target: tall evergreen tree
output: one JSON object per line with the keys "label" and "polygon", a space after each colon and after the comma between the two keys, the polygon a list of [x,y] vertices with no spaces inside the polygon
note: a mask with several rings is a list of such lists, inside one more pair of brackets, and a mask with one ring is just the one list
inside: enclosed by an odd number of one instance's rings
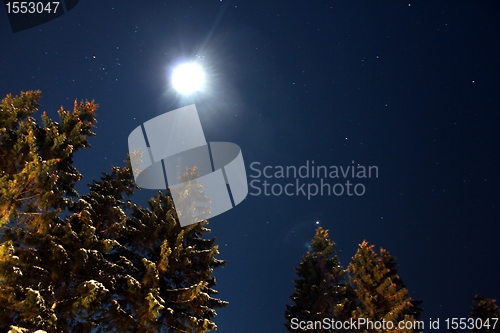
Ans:
{"label": "tall evergreen tree", "polygon": [[[43,114],[43,127],[39,127],[31,115],[38,109],[39,92],[26,92],[17,97],[7,96],[0,106],[0,158],[1,173],[0,220],[3,226],[0,247],[0,329],[6,332],[9,328],[14,332],[39,329],[56,332],[206,332],[217,328],[212,318],[216,315],[214,308],[228,304],[213,297],[215,280],[212,276],[212,269],[225,263],[215,258],[218,252],[213,239],[205,239],[207,220],[181,229],[170,194],[159,193],[150,200],[147,209],[126,200],[135,190],[130,166],[116,168],[91,185],[88,195],[79,196],[73,188],[81,176],[72,164],[73,153],[78,149],[88,147],[87,136],[95,135],[90,131],[95,121],[94,115],[97,105],[92,102],[75,102],[73,111],[59,110],[60,122],[56,123]],[[192,170],[183,177],[192,178],[196,170]]]}
{"label": "tall evergreen tree", "polygon": [[471,311],[470,318],[476,319],[480,319],[482,321],[476,323],[474,329],[471,330],[472,333],[481,333],[500,332],[500,309],[496,303],[495,299],[484,298],[483,296],[476,294],[473,300],[472,310]]}
{"label": "tall evergreen tree", "polygon": [[[350,317],[354,302],[354,295],[352,289],[345,283],[346,271],[342,267],[335,251],[335,243],[329,239],[328,230],[318,227],[314,236],[311,242],[310,249],[303,258],[296,270],[297,275],[299,278],[294,281],[295,290],[290,298],[294,303],[294,305],[288,305],[285,314],[287,321],[285,325],[290,332],[300,332],[302,330],[292,329],[291,324],[292,318],[296,318],[301,321],[321,321],[325,318],[329,318],[341,321],[346,320]],[[316,332],[323,332],[323,330],[319,330]]]}
{"label": "tall evergreen tree", "polygon": [[[398,265],[396,262],[396,258],[389,253],[386,249],[382,248],[380,250],[380,259],[382,264],[387,270],[386,277],[390,278],[396,286],[397,289],[407,289],[403,281],[398,274]],[[409,309],[407,314],[412,315],[414,319],[419,319],[424,309],[421,307],[422,301],[418,300],[410,299],[411,305]]]}
{"label": "tall evergreen tree", "polygon": [[[363,241],[348,268],[351,275],[358,301],[358,305],[356,309],[353,313],[353,318],[365,318],[371,321],[385,321],[394,323],[394,330],[384,330],[384,332],[390,331],[399,332],[413,332],[412,329],[397,330],[398,323],[402,321],[415,321],[414,315],[422,312],[417,307],[416,303],[408,296],[408,292],[397,272],[396,265],[393,257],[391,257],[388,251],[381,249],[380,257],[375,253],[373,245],[369,245],[366,241]],[[380,330],[365,329],[364,332],[380,332]]]}

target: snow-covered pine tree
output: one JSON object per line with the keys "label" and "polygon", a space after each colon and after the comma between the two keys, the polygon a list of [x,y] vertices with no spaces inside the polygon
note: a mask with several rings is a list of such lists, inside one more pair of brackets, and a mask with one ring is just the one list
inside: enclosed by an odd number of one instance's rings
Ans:
{"label": "snow-covered pine tree", "polygon": [[358,301],[358,305],[353,313],[353,318],[365,318],[373,322],[383,320],[393,323],[395,329],[391,330],[362,329],[366,332],[414,332],[414,329],[398,329],[398,323],[404,321],[415,321],[414,314],[419,314],[421,311],[417,304],[408,296],[408,292],[397,272],[397,266],[394,259],[387,250],[381,249],[379,257],[374,250],[374,246],[364,240],[359,246],[358,250],[348,268]]}
{"label": "snow-covered pine tree", "polygon": [[215,280],[212,276],[212,269],[225,263],[215,258],[218,252],[213,239],[205,239],[207,220],[181,229],[169,193],[159,193],[150,200],[148,208],[143,208],[126,199],[136,190],[130,166],[116,168],[91,185],[88,195],[80,196],[75,190],[75,184],[82,177],[73,165],[73,154],[79,149],[89,147],[86,137],[94,135],[91,131],[97,106],[94,102],[75,102],[73,111],[59,110],[60,121],[56,123],[43,114],[43,127],[39,126],[31,115],[38,109],[39,92],[27,92],[15,97],[8,95],[0,106],[0,220],[2,224],[0,246],[0,330],[20,332],[42,329],[51,332],[204,332],[215,329],[215,308],[225,306],[226,302],[213,297]]}

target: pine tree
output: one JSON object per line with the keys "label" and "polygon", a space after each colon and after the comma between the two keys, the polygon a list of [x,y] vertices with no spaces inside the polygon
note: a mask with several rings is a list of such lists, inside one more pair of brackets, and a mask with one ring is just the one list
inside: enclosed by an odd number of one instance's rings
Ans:
{"label": "pine tree", "polygon": [[472,333],[477,333],[482,332],[486,333],[495,332],[500,332],[500,309],[496,303],[496,299],[491,299],[485,298],[480,295],[476,294],[473,300],[472,310],[471,311],[470,318],[475,319],[474,329],[471,330]]}
{"label": "pine tree", "polygon": [[56,233],[64,231],[65,222],[59,217],[73,204],[77,194],[73,187],[81,176],[72,164],[73,153],[79,149],[88,147],[87,136],[93,136],[92,128],[95,122],[94,114],[97,106],[94,102],[75,102],[73,112],[59,109],[60,124],[50,120],[44,112],[42,116],[43,127],[38,126],[32,115],[37,111],[40,92],[35,92],[22,92],[20,96],[6,95],[0,106],[0,165],[1,169],[0,188],[0,223],[1,229],[0,262],[0,328],[6,330],[11,325],[30,328],[40,327],[52,331],[51,327],[56,327],[58,320],[53,310],[54,302],[59,296],[58,290],[67,289],[66,270],[70,263],[68,252],[61,244],[60,237],[70,236]]}
{"label": "pine tree", "polygon": [[[293,294],[290,298],[296,304],[287,306],[285,317],[287,321],[285,325],[290,332],[300,332],[302,330],[292,329],[291,324],[292,318],[296,318],[301,321],[321,321],[325,318],[329,318],[340,321],[347,320],[350,316],[354,302],[354,295],[351,288],[345,284],[346,271],[342,267],[335,251],[335,243],[329,239],[328,231],[318,227],[314,236],[311,242],[310,249],[303,258],[296,270],[297,275],[299,278],[294,281],[295,289]],[[323,330],[319,330],[316,332],[323,332]]]}
{"label": "pine tree", "polygon": [[[46,115],[42,116],[44,127],[39,127],[31,116],[38,108],[39,92],[26,92],[17,97],[7,96],[1,104],[0,129],[1,182],[0,217],[3,224],[0,252],[0,329],[6,332],[9,328],[14,332],[39,329],[56,332],[206,332],[217,328],[212,319],[216,314],[214,308],[224,306],[228,303],[215,298],[213,269],[225,263],[214,257],[219,253],[214,239],[203,239],[203,235],[208,232],[206,220],[181,229],[170,194],[160,192],[150,200],[146,209],[127,200],[136,189],[129,164],[123,168],[113,167],[111,174],[104,174],[100,181],[93,182],[87,195],[81,196],[73,189],[81,176],[72,164],[73,153],[78,149],[89,147],[85,137],[95,135],[90,131],[95,121],[94,115],[97,105],[92,102],[75,102],[73,113],[59,109],[60,123],[53,122]],[[183,177],[193,177],[196,170],[192,170]]]}
{"label": "pine tree", "polygon": [[[389,253],[386,249],[382,248],[380,250],[380,258],[383,265],[387,270],[386,276],[390,278],[396,286],[397,289],[407,289],[403,281],[398,274],[398,270],[397,269],[398,265],[396,262],[396,258]],[[424,309],[421,307],[422,301],[418,300],[410,299],[411,305],[407,314],[412,315],[414,319],[419,319]]]}
{"label": "pine tree", "polygon": [[[387,250],[381,249],[379,257],[375,252],[373,245],[369,245],[366,241],[363,241],[348,268],[354,286],[358,301],[358,305],[356,309],[353,313],[353,318],[365,318],[370,321],[382,321],[391,322],[395,325],[393,330],[382,330],[385,332],[389,331],[396,332],[413,332],[413,329],[398,329],[397,324],[402,321],[415,321],[415,315],[419,315],[421,310],[418,306],[419,303],[415,302],[408,296],[408,292],[397,272],[397,267],[393,258]],[[365,332],[381,332],[381,330],[371,329],[371,326],[364,329]]]}

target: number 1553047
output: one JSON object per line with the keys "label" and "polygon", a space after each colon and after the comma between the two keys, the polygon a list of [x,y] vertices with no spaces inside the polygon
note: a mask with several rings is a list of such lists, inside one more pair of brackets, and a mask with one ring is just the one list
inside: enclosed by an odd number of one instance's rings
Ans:
{"label": "number 1553047", "polygon": [[57,12],[60,7],[60,1],[54,1],[44,2],[38,1],[40,2],[6,2],[5,6],[6,6],[8,14],[44,14],[42,13],[49,14],[53,14],[57,13]]}
{"label": "number 1553047", "polygon": [[500,318],[488,318],[484,319],[480,318],[446,318],[446,323],[447,329],[455,330],[459,329],[480,330],[480,329],[495,330],[498,322]]}

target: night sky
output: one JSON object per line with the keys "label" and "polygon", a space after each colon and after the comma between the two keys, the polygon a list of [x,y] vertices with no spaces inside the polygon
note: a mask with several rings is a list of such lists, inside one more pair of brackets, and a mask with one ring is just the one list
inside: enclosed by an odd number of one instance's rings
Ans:
{"label": "night sky", "polygon": [[[0,10],[0,95],[38,89],[42,91],[41,108],[55,118],[60,105],[72,110],[73,99],[94,99],[99,105],[96,138],[91,139],[92,148],[79,152],[74,159],[84,178],[77,190],[84,194],[87,183],[114,165],[122,165],[128,152],[127,139],[131,131],[142,123],[165,112],[196,103],[207,141],[227,141],[240,145],[249,181],[266,179],[249,166],[286,166],[318,165],[331,166],[378,166],[378,177],[350,180],[364,185],[364,195],[317,196],[257,195],[251,186],[247,198],[235,208],[209,221],[226,266],[215,270],[220,298],[231,303],[214,318],[220,332],[285,332],[284,310],[293,291],[294,270],[303,256],[318,224],[329,230],[342,264],[345,268],[363,240],[388,249],[397,259],[400,274],[414,299],[424,300],[422,318],[468,317],[474,294],[500,299],[499,235],[500,183],[499,171],[500,87],[499,7],[495,1],[294,1],[81,1],[76,7],[56,20],[13,34],[4,8]],[[207,71],[207,88],[187,98],[173,92],[169,79],[174,65],[186,60],[197,60]],[[295,184],[296,179],[275,179],[267,179],[270,184]],[[144,201],[156,191],[141,190],[138,200]],[[319,184],[320,178],[297,179],[301,182]],[[332,185],[346,179],[324,179]]]}

